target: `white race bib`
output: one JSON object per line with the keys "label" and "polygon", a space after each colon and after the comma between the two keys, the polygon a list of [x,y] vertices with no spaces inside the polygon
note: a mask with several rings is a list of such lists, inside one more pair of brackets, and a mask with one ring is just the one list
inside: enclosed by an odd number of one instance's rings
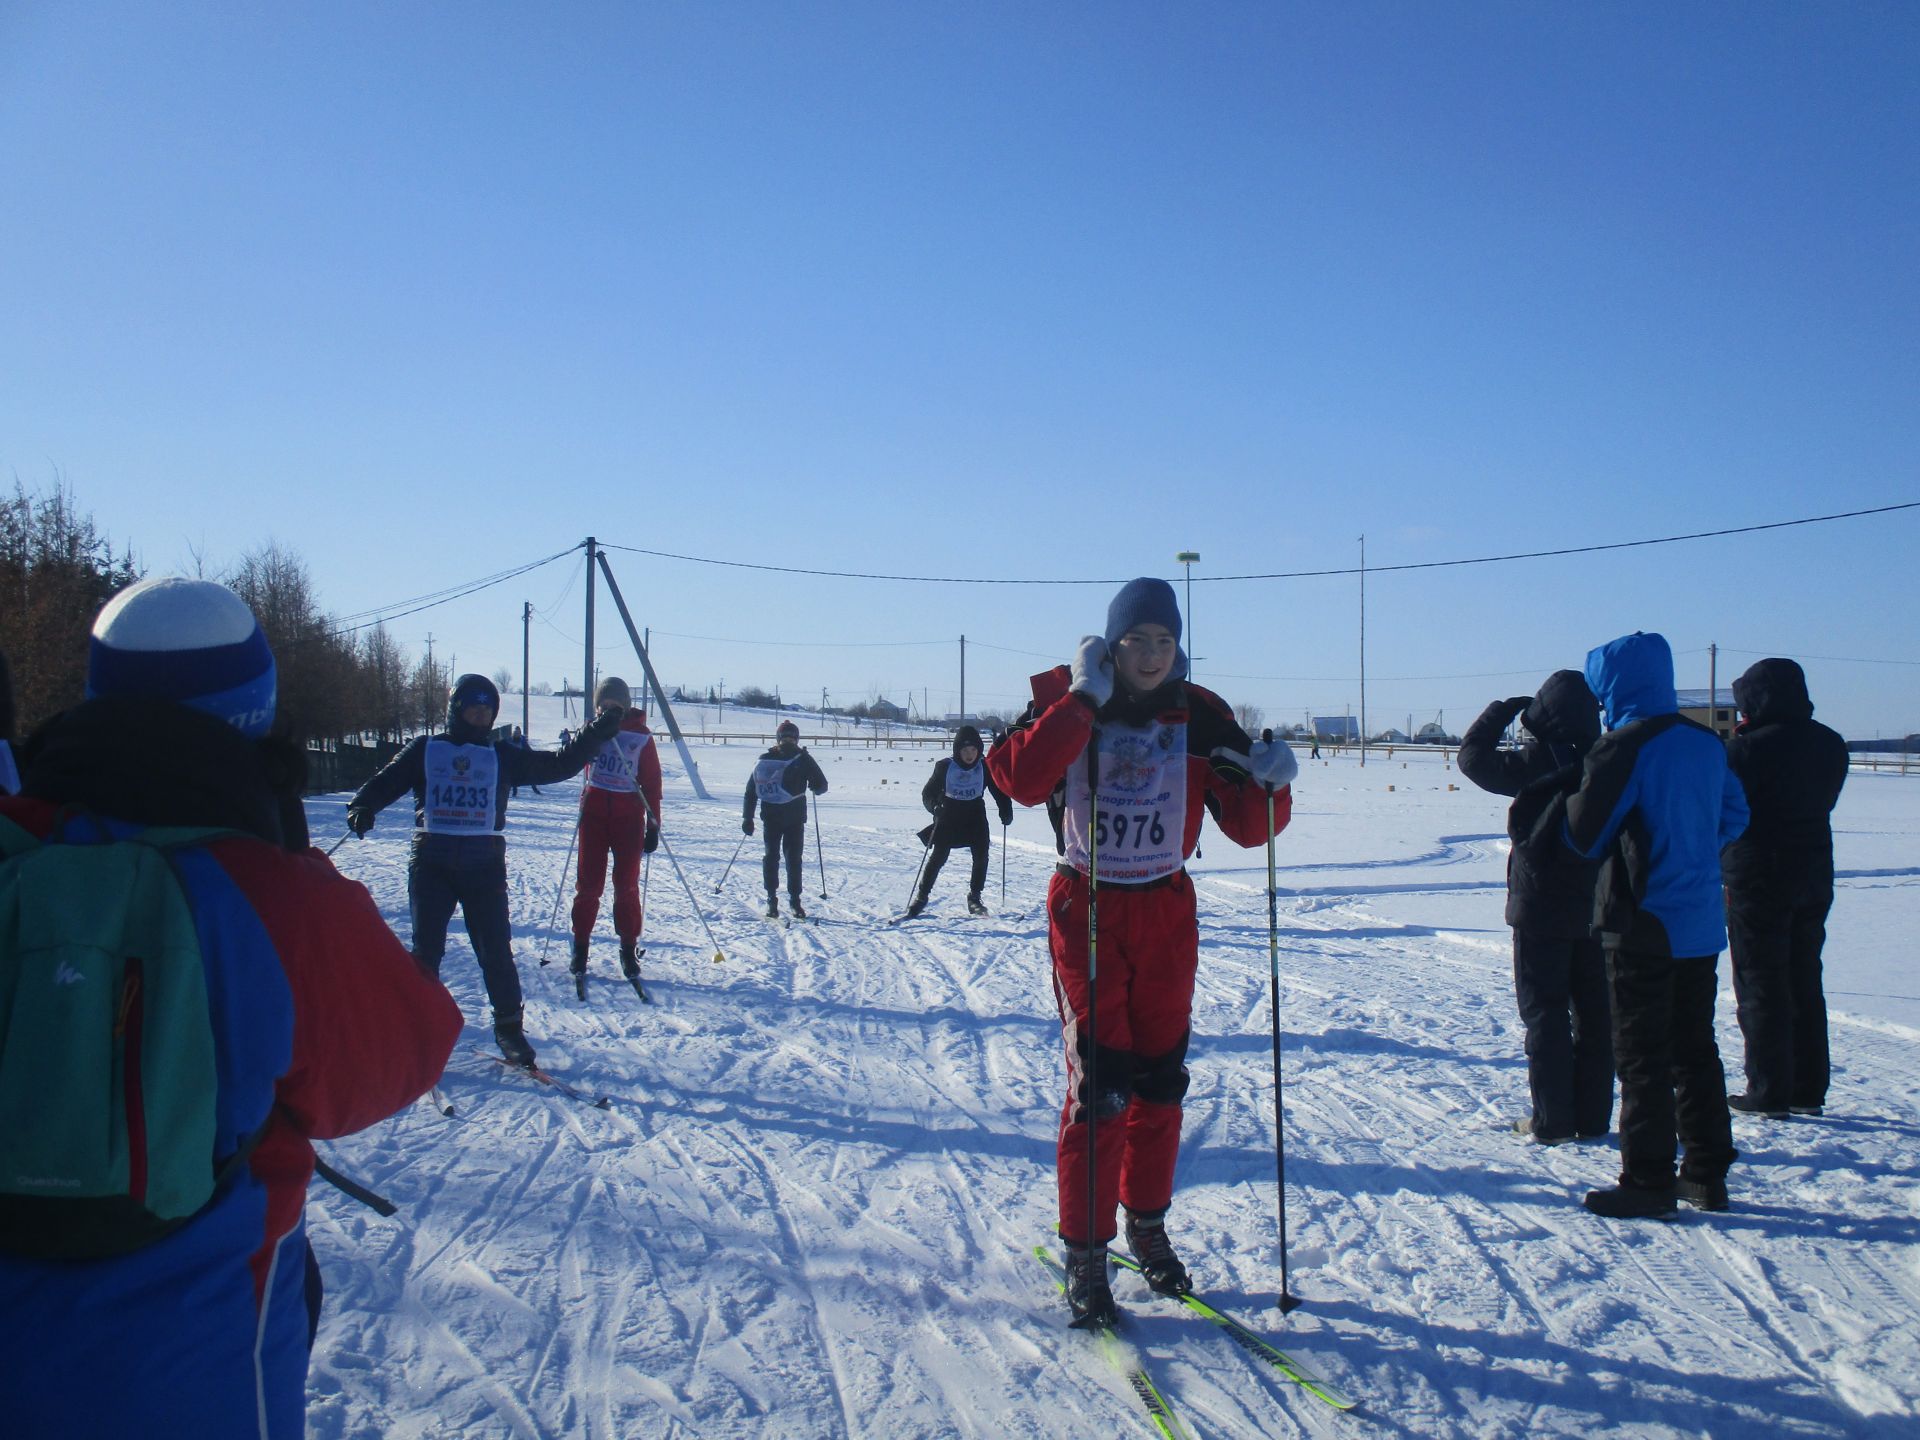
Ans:
{"label": "white race bib", "polygon": [[641,756],[652,738],[649,732],[618,731],[603,745],[592,761],[587,778],[587,786],[617,793],[635,793]]}
{"label": "white race bib", "polygon": [[428,833],[464,835],[499,834],[504,826],[496,821],[499,771],[498,756],[491,745],[461,745],[437,737],[427,742],[424,764],[425,794],[424,824]]}
{"label": "white race bib", "polygon": [[759,800],[764,804],[775,805],[790,803],[800,798],[789,791],[785,783],[787,768],[799,759],[798,755],[786,760],[772,757],[764,758],[758,762],[753,773],[753,780]]}
{"label": "white race bib", "polygon": [[979,800],[985,789],[984,761],[978,761],[970,768],[962,768],[957,761],[950,761],[945,778],[945,794],[948,799],[959,801]]}
{"label": "white race bib", "polygon": [[1098,845],[1097,876],[1102,881],[1139,883],[1164,877],[1183,869],[1186,813],[1187,752],[1185,723],[1155,723],[1139,727],[1109,724],[1096,731],[1100,747],[1098,807],[1093,806],[1084,750],[1068,770],[1064,830],[1067,860],[1082,874],[1090,873],[1089,838]]}

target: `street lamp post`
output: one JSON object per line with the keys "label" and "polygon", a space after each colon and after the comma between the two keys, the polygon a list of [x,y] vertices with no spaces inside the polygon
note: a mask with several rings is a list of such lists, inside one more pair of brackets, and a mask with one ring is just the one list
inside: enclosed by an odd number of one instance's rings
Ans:
{"label": "street lamp post", "polygon": [[1188,657],[1188,678],[1190,678],[1194,661],[1193,616],[1191,601],[1191,564],[1201,561],[1199,552],[1183,551],[1176,554],[1176,563],[1182,563],[1185,567],[1185,600],[1186,618],[1185,622]]}

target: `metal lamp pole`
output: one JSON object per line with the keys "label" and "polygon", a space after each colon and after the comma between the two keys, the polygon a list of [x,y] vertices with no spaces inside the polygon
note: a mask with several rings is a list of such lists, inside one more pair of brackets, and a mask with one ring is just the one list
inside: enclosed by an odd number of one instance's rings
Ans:
{"label": "metal lamp pole", "polygon": [[1186,612],[1185,623],[1188,658],[1188,678],[1191,678],[1191,672],[1194,661],[1195,649],[1193,638],[1193,614],[1191,602],[1191,565],[1202,560],[1199,552],[1183,551],[1176,554],[1176,562],[1185,565],[1185,604]]}

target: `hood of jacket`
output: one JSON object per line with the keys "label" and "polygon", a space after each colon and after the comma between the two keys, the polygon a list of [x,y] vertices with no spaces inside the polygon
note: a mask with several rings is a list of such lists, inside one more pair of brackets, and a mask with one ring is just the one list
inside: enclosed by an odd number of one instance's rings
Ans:
{"label": "hood of jacket", "polygon": [[1732,682],[1731,688],[1737,707],[1754,725],[1811,719],[1814,713],[1803,670],[1795,661],[1785,658],[1769,658],[1758,661]]}
{"label": "hood of jacket", "polygon": [[492,709],[496,724],[500,715],[500,698],[498,690],[490,678],[471,673],[460,676],[449,691],[446,715],[446,736],[455,743],[472,744],[487,743],[492,730],[477,730],[468,726],[461,720],[460,711],[463,707],[459,703],[464,695],[481,694]]}
{"label": "hood of jacket", "polygon": [[305,755],[281,739],[252,740],[214,716],[173,703],[124,697],[93,699],[49,719],[21,749],[22,794],[58,804],[79,805],[107,817],[145,825],[233,828],[277,844],[304,848],[308,839],[300,803]]}
{"label": "hood of jacket", "polygon": [[1587,684],[1604,709],[1608,729],[1613,729],[1636,720],[1678,712],[1671,648],[1663,636],[1649,632],[1634,632],[1589,651],[1584,671]]}
{"label": "hood of jacket", "polygon": [[1573,745],[1583,753],[1600,737],[1601,722],[1599,705],[1585,677],[1577,670],[1560,670],[1547,677],[1523,713],[1522,720],[1528,732],[1543,742]]}
{"label": "hood of jacket", "polygon": [[963,764],[960,753],[966,746],[971,745],[977,750],[976,761],[984,754],[984,748],[979,731],[973,725],[961,725],[955,733],[951,754],[955,764]]}

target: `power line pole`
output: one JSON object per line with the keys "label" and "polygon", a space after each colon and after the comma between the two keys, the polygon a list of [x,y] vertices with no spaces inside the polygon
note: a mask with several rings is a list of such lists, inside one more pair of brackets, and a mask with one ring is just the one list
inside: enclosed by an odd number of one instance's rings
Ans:
{"label": "power line pole", "polygon": [[959,638],[960,652],[960,673],[959,710],[961,717],[961,723],[965,723],[967,714],[966,697],[966,638],[963,633]]}
{"label": "power line pole", "polygon": [[1359,538],[1360,552],[1359,658],[1360,668],[1359,684],[1360,690],[1360,764],[1364,769],[1367,752],[1365,637],[1365,538],[1363,533]]}
{"label": "power line pole", "polygon": [[530,647],[530,629],[531,603],[523,601],[523,654],[522,675],[523,715],[522,734],[531,744],[530,729],[530,680],[528,674]]}
{"label": "power line pole", "polygon": [[582,690],[582,721],[591,717],[591,692],[595,670],[594,647],[596,580],[595,562],[597,550],[595,537],[589,536],[585,541],[586,561],[584,663]]}

